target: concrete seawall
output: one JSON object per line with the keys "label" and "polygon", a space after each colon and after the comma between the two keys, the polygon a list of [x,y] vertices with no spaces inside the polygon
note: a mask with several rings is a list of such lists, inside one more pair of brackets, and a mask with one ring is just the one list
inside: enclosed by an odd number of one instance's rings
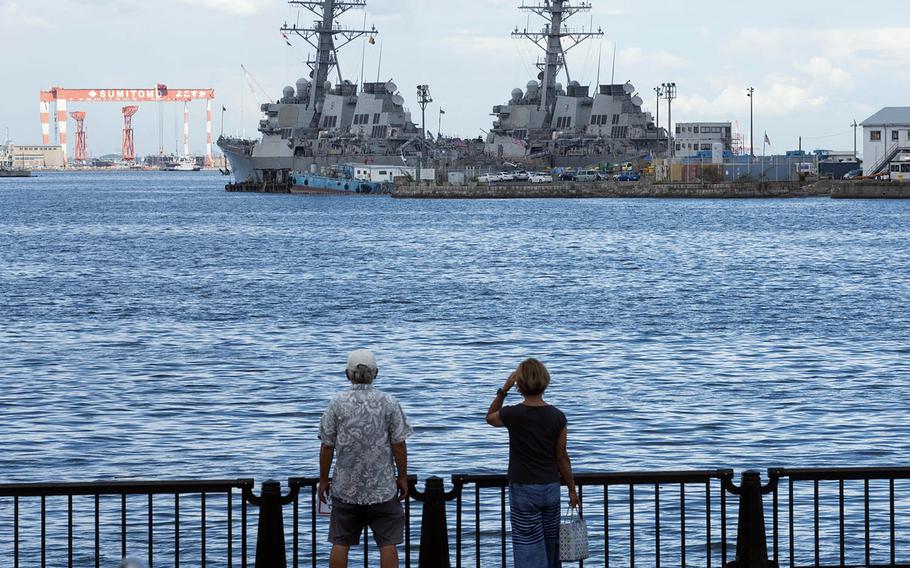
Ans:
{"label": "concrete seawall", "polygon": [[782,182],[711,184],[655,184],[647,182],[624,183],[604,182],[600,183],[582,183],[489,185],[485,184],[457,185],[413,185],[396,186],[393,197],[401,199],[510,199],[533,198],[741,198],[785,198],[829,196],[830,187],[813,185],[800,187],[797,183]]}
{"label": "concrete seawall", "polygon": [[885,181],[872,181],[840,182],[832,182],[831,193],[831,197],[835,199],[910,199],[910,183],[906,183]]}

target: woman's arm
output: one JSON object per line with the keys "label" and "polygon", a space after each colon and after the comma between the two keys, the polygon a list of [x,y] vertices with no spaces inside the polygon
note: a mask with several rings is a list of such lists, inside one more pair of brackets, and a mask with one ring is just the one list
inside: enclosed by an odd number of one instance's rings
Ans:
{"label": "woman's arm", "polygon": [[568,486],[569,490],[569,499],[570,507],[577,507],[580,503],[577,493],[572,469],[570,457],[567,450],[567,427],[564,427],[560,435],[557,445],[557,462],[560,474]]}
{"label": "woman's arm", "polygon": [[507,380],[504,386],[494,399],[487,412],[486,419],[487,423],[495,427],[503,427],[504,425],[500,416],[500,411],[504,403],[507,394],[514,385],[516,383],[517,377],[516,373],[512,373]]}

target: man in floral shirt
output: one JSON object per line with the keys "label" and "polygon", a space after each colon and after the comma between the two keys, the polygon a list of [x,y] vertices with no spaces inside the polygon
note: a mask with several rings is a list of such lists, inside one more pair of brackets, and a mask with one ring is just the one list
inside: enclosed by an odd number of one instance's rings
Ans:
{"label": "man in floral shirt", "polygon": [[[404,513],[400,502],[408,497],[406,440],[413,432],[398,401],[393,397],[374,388],[372,384],[378,374],[376,359],[370,351],[360,350],[350,353],[346,373],[353,387],[333,398],[322,418],[320,428],[321,441],[319,499],[325,503],[330,492],[332,501],[329,541],[333,546],[330,558],[330,568],[347,568],[349,546],[358,545],[365,526],[369,525],[381,554],[381,568],[395,568],[399,567],[397,547],[403,540]],[[330,482],[329,471],[336,457],[334,475]]]}

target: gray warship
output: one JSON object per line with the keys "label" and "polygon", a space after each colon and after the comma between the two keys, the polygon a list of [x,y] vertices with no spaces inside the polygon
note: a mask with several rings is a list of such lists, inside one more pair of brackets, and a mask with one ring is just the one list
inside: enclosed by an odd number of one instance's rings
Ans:
{"label": "gray warship", "polygon": [[[584,41],[604,36],[602,30],[571,29],[566,23],[575,15],[592,10],[590,2],[566,0],[542,0],[536,4],[522,3],[519,9],[540,17],[545,21],[541,31],[515,28],[513,38],[530,41],[542,51],[542,57],[537,63],[539,74],[525,85],[525,89],[515,88],[508,103],[493,107],[494,123],[487,137],[484,151],[489,157],[501,162],[543,163],[552,166],[581,166],[610,161],[624,161],[656,155],[666,150],[667,131],[656,127],[651,115],[642,110],[643,101],[631,83],[596,85],[596,92],[572,79],[565,55]],[[565,75],[565,87],[557,79]]]}
{"label": "gray warship", "polygon": [[[285,87],[280,100],[262,105],[263,118],[258,127],[262,139],[256,141],[222,137],[217,142],[227,159],[236,182],[288,184],[291,173],[320,171],[340,163],[358,163],[415,167],[424,159],[424,166],[429,168],[437,145],[414,124],[395,83],[391,80],[358,85],[343,79],[337,56],[339,50],[358,39],[374,43],[377,29],[354,29],[339,24],[338,19],[349,10],[366,8],[366,0],[325,0],[311,1],[291,0],[290,4],[307,10],[317,17],[311,26],[285,25],[280,29],[286,37],[292,35],[303,39],[315,49],[315,56],[306,61],[311,70],[309,78],[300,78],[294,86]],[[449,148],[445,153],[448,162],[458,158],[458,148]],[[336,84],[329,80],[335,71]]]}

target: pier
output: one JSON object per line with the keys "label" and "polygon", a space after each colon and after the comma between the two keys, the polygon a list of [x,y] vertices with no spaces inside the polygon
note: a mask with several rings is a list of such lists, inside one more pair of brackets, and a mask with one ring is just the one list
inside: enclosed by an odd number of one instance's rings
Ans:
{"label": "pier", "polygon": [[577,183],[573,182],[546,184],[518,184],[420,185],[414,184],[395,187],[393,197],[403,199],[516,199],[539,198],[691,198],[714,199],[825,197],[830,195],[830,187],[823,184],[800,185],[796,182],[760,182],[711,184],[691,183],[658,184],[647,181],[621,183],[613,182]]}
{"label": "pier", "polygon": [[[867,566],[910,566],[910,543],[898,536],[896,526],[903,521],[895,507],[910,498],[910,468],[873,468],[769,469],[764,473],[748,470],[737,477],[731,469],[660,472],[609,472],[576,474],[592,555],[587,564],[598,566],[713,566],[737,568]],[[270,479],[257,488],[253,479],[221,480],[0,485],[0,563],[7,566],[111,566],[114,559],[130,556],[147,559],[150,568],[154,565],[292,567],[323,565],[329,546],[324,542],[328,518],[317,511],[317,478],[290,478],[284,486]],[[447,481],[439,477],[426,478],[421,487],[417,477],[409,477],[410,497],[404,504],[407,520],[402,555],[404,565],[422,568],[507,567],[511,546],[508,533],[507,498],[508,481],[505,476],[455,474]],[[367,537],[358,551],[364,567],[378,566],[378,552]]]}

